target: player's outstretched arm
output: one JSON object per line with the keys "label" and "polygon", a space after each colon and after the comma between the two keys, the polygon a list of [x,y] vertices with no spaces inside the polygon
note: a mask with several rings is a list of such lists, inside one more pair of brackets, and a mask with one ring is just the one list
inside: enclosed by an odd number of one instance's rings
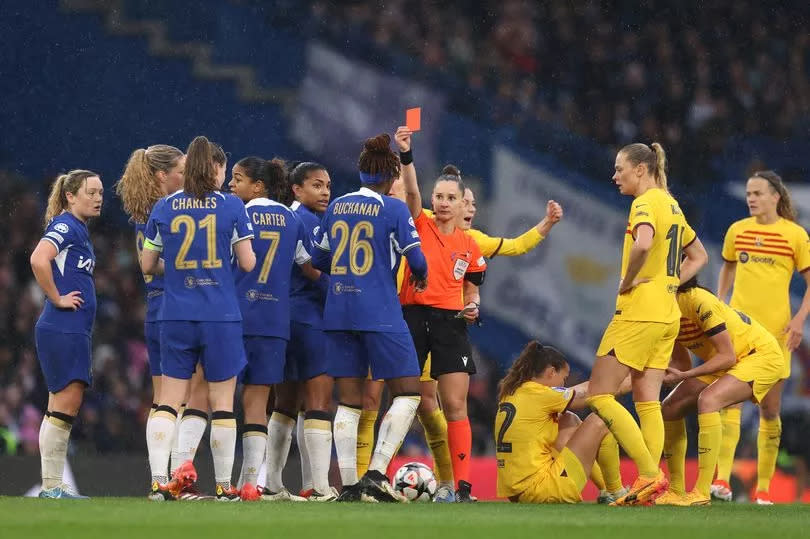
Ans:
{"label": "player's outstretched arm", "polygon": [[[575,396],[572,400],[569,409],[576,410],[586,409],[588,406],[586,400],[590,396],[589,389],[589,382],[586,381],[569,388],[575,391]],[[632,381],[629,374],[622,382],[618,390],[615,395],[619,396],[627,394],[632,391]]]}
{"label": "player's outstretched arm", "polygon": [[422,201],[411,150],[411,143],[412,131],[406,126],[398,127],[394,137],[400,150],[401,167],[400,172],[404,187],[406,197],[405,201],[411,215],[415,219],[419,216],[422,211]]}
{"label": "player's outstretched arm", "polygon": [[471,229],[467,232],[474,240],[485,257],[490,258],[497,256],[518,256],[528,253],[540,244],[548,234],[551,229],[563,216],[562,207],[554,201],[549,201],[547,205],[547,215],[536,225],[519,236],[514,238],[492,237],[477,229]]}

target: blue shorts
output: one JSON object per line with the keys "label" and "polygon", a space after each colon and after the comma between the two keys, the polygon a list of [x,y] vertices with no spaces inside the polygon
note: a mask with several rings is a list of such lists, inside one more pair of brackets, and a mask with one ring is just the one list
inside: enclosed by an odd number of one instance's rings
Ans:
{"label": "blue shorts", "polygon": [[289,381],[286,370],[286,357],[287,341],[279,337],[256,336],[243,336],[247,365],[240,376],[242,384],[257,385],[270,385]]}
{"label": "blue shorts", "polygon": [[300,322],[291,321],[290,334],[290,339],[287,349],[287,368],[294,380],[302,382],[326,373],[328,369],[328,357],[325,350],[325,336],[323,330]]}
{"label": "blue shorts", "polygon": [[56,393],[62,390],[73,381],[79,381],[89,386],[92,380],[91,367],[91,360],[92,356],[90,336],[78,333],[64,333],[36,327],[35,332],[35,341],[38,358],[46,383],[49,393]]}
{"label": "blue shorts", "polygon": [[349,331],[326,331],[326,354],[329,359],[328,373],[335,378],[349,377],[354,378],[366,378],[370,368],[373,379],[383,380],[420,375],[420,368],[412,338],[409,332],[400,333]]}
{"label": "blue shorts", "polygon": [[147,348],[149,365],[151,376],[156,377],[162,375],[161,365],[160,340],[160,322],[145,322],[144,327],[145,342]]}
{"label": "blue shorts", "polygon": [[245,355],[242,339],[242,322],[184,321],[160,321],[160,338],[161,368],[164,375],[180,379],[190,379],[198,363],[202,364],[205,380],[211,382],[225,381],[239,374],[246,364]]}

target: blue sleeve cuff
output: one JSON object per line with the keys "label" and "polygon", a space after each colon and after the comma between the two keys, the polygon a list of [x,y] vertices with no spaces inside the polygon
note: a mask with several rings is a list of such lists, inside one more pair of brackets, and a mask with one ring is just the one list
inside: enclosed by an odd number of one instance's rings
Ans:
{"label": "blue sleeve cuff", "polygon": [[416,247],[408,250],[405,254],[407,260],[411,271],[414,276],[419,279],[423,279],[427,277],[428,268],[426,259],[420,247]]}

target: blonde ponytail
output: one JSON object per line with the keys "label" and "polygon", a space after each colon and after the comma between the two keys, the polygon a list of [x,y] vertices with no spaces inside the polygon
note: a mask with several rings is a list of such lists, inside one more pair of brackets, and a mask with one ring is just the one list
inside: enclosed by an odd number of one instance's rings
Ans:
{"label": "blonde ponytail", "polygon": [[172,146],[164,145],[154,145],[144,149],[136,149],[131,155],[122,176],[115,186],[115,192],[121,199],[124,210],[134,222],[145,223],[153,206],[165,194],[156,175],[157,171],[168,172],[175,166],[183,155],[182,151]]}
{"label": "blonde ponytail", "polygon": [[650,145],[655,155],[655,165],[654,174],[657,186],[662,189],[668,190],[668,186],[666,170],[667,162],[666,154],[661,144],[654,142]]}
{"label": "blonde ponytail", "polygon": [[67,205],[66,197],[64,194],[64,185],[67,175],[65,174],[59,176],[52,185],[48,199],[44,222],[46,226],[55,216],[60,214],[66,209]]}
{"label": "blonde ponytail", "polygon": [[660,143],[654,142],[648,146],[642,143],[633,143],[622,148],[619,153],[623,154],[630,163],[634,166],[642,163],[646,165],[648,173],[654,177],[656,186],[664,190],[668,190],[668,186],[666,170],[667,164],[666,154]]}
{"label": "blonde ponytail", "polygon": [[55,217],[68,209],[67,193],[76,194],[88,178],[98,176],[98,174],[88,170],[77,169],[59,176],[53,184],[49,196],[44,220],[45,226]]}

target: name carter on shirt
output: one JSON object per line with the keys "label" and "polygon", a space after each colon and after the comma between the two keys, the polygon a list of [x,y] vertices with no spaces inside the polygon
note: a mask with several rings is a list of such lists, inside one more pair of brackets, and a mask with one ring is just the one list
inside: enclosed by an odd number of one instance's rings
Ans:
{"label": "name carter on shirt", "polygon": [[281,214],[267,213],[253,213],[252,218],[253,224],[257,225],[272,226],[286,227],[285,215]]}

